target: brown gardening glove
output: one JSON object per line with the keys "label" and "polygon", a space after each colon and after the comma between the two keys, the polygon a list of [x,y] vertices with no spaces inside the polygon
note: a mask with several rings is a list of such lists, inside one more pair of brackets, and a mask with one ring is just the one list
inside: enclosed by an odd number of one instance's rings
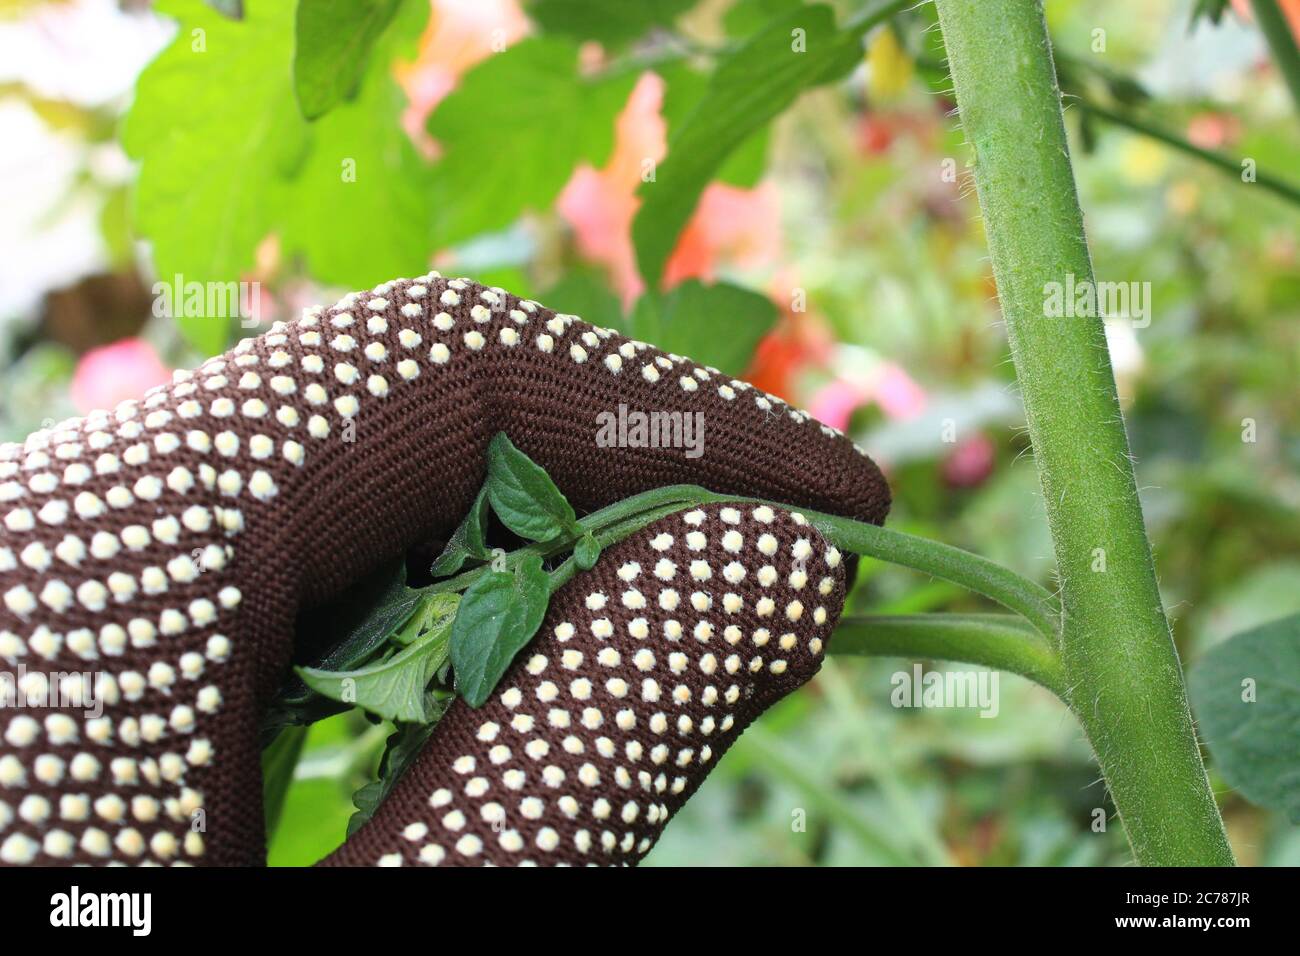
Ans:
{"label": "brown gardening glove", "polygon": [[[501,430],[545,469],[580,512],[665,484],[690,483],[881,523],[888,509],[889,492],[876,466],[841,435],[742,382],[495,289],[432,275],[382,284],[249,340],[136,402],[67,422],[0,450],[0,658],[10,675],[0,692],[0,863],[259,863],[265,860],[258,731],[262,714],[288,672],[298,611],[329,599],[415,545],[451,534],[484,482],[487,442]],[[797,514],[756,506],[712,506],[667,517],[616,546],[555,594],[541,630],[479,710],[456,702],[375,817],[325,862],[333,864],[635,863],[748,722],[815,672],[844,597],[841,557]],[[704,455],[690,459],[680,449],[600,447],[598,414],[630,409],[704,413]]]}

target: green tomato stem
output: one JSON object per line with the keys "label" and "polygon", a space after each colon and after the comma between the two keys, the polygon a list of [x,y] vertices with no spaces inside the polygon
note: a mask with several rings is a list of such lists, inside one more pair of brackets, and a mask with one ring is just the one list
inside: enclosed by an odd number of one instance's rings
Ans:
{"label": "green tomato stem", "polygon": [[[578,520],[581,533],[592,533],[603,550],[668,515],[705,504],[726,502],[757,504],[798,511],[834,545],[843,550],[917,570],[960,585],[989,598],[1022,615],[1043,637],[1056,641],[1059,615],[1053,596],[1046,589],[985,558],[945,544],[853,520],[806,509],[794,509],[782,503],[715,493],[697,486],[675,484],[635,495]],[[567,539],[527,546],[505,557],[509,569],[531,551],[549,557],[572,548],[573,540]],[[432,592],[464,590],[488,570],[486,565],[431,586]]]}
{"label": "green tomato stem", "polygon": [[1199,754],[1177,654],[1161,603],[1101,317],[1048,318],[1045,303],[1051,284],[1092,283],[1093,273],[1069,155],[1052,53],[1039,1],[936,0],[963,126],[975,156],[975,178],[992,260],[1052,532],[1063,601],[1062,659],[1066,699],[1086,730],[1138,863],[1161,865],[1228,865],[1234,860]]}
{"label": "green tomato stem", "polygon": [[[837,548],[913,569],[960,585],[987,597],[1024,616],[1042,635],[1055,639],[1058,632],[1059,613],[1053,596],[1046,589],[983,557],[949,545],[870,524],[807,509],[795,508],[782,503],[715,493],[696,486],[678,485],[658,489],[626,499],[615,507],[620,518],[628,515],[628,527],[637,530],[649,523],[644,517],[654,513],[653,521],[662,515],[661,506],[667,513],[708,503],[740,502],[768,504],[777,508],[798,511]],[[579,523],[596,519],[601,511]]]}
{"label": "green tomato stem", "polygon": [[829,654],[843,656],[881,656],[935,659],[970,663],[1021,675],[1048,689],[1061,699],[1065,698],[1065,680],[1060,660],[1053,645],[1020,617],[1001,614],[917,614],[913,615],[852,615],[841,619],[828,646]]}

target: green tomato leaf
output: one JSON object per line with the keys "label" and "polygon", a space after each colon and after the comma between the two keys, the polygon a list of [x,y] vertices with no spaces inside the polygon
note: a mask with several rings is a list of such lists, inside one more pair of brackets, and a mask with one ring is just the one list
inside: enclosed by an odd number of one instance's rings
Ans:
{"label": "green tomato leaf", "polygon": [[617,3],[606,0],[538,0],[529,9],[529,14],[545,33],[566,35],[579,40],[594,40],[611,49],[618,48],[637,39],[654,27],[668,27],[680,15],[695,5],[698,0],[623,0]]}
{"label": "green tomato leaf", "polygon": [[420,157],[399,120],[407,99],[391,74],[391,63],[408,41],[419,36],[430,11],[427,2],[408,0],[398,5],[391,26],[375,43],[358,93],[353,99],[340,103],[310,126],[310,147],[294,177],[291,208],[280,218],[280,235],[286,251],[301,253],[318,281],[349,288],[373,286],[377,276],[412,275],[425,271],[431,250],[428,229],[438,197],[432,189],[433,168]]}
{"label": "green tomato leaf", "polygon": [[433,577],[446,577],[457,573],[467,560],[485,561],[491,559],[491,552],[486,544],[485,535],[488,517],[487,507],[488,501],[486,485],[478,494],[468,513],[432,566],[431,573]]}
{"label": "green tomato leaf", "polygon": [[377,778],[354,793],[353,804],[358,810],[348,820],[346,835],[350,837],[369,820],[409,766],[413,763],[435,730],[438,723],[453,699],[453,695],[444,692],[432,691],[427,694],[424,706],[429,718],[429,722],[400,724],[388,738],[379,765]]}
{"label": "green tomato leaf", "polygon": [[680,233],[696,207],[701,193],[733,152],[787,108],[805,90],[843,77],[860,61],[861,47],[857,36],[838,32],[831,9],[824,5],[802,6],[775,20],[719,63],[702,98],[670,137],[667,155],[657,168],[655,181],[644,183],[638,192],[644,201],[632,225],[640,270],[650,289],[658,288],[665,266]]}
{"label": "green tomato leaf", "polygon": [[583,571],[590,570],[598,561],[601,551],[599,544],[593,535],[589,533],[583,536],[577,543],[574,550],[574,560],[579,569]]}
{"label": "green tomato leaf", "polygon": [[257,246],[270,234],[279,233],[285,253],[304,255],[317,280],[356,288],[374,283],[376,277],[423,272],[430,252],[427,227],[437,197],[431,190],[432,167],[425,165],[402,131],[400,116],[405,104],[388,68],[404,42],[418,35],[430,8],[414,0],[402,4],[391,26],[375,44],[357,98],[337,106],[313,125],[303,120],[295,100],[292,76],[294,4],[255,3],[240,23],[227,20],[197,0],[160,0],[157,9],[179,21],[176,39],[142,72],[123,132],[123,145],[141,165],[134,197],[135,224],[151,242],[155,270],[162,282],[221,283],[227,305],[213,310],[176,310],[179,330],[201,353],[211,354],[225,349],[240,311],[235,284],[254,268]]}
{"label": "green tomato leaf", "polygon": [[331,605],[323,617],[329,630],[320,643],[333,649],[315,665],[324,670],[348,670],[369,658],[410,620],[424,599],[420,591],[406,587],[406,569],[404,560],[398,559],[359,585],[348,589],[341,601]]}
{"label": "green tomato leaf", "polygon": [[707,286],[696,280],[689,280],[666,294],[645,294],[637,302],[626,324],[630,336],[656,345],[665,351],[690,356],[697,361],[717,368],[728,375],[740,376],[749,365],[759,342],[775,323],[778,315],[775,305],[763,295],[725,282]]}
{"label": "green tomato leaf", "polygon": [[[169,0],[158,5],[158,12],[175,16],[181,25],[176,38],[139,77],[133,106],[125,122],[122,141],[129,155],[142,162],[135,194],[135,218],[140,231],[152,241],[155,270],[162,282],[234,282],[253,267],[255,247],[272,229],[288,198],[285,172],[297,163],[306,145],[306,129],[289,96],[283,66],[288,61],[293,9],[288,3],[254,4],[240,22],[229,20],[195,0]],[[219,353],[226,345],[239,308],[227,305],[210,314],[191,315],[186,308],[175,317],[182,334],[203,354]]]}
{"label": "green tomato leaf", "polygon": [[498,433],[491,441],[488,451],[488,475],[486,489],[494,512],[509,529],[522,537],[535,541],[547,541],[575,530],[576,518],[574,510],[544,470],[516,447],[504,433]]}
{"label": "green tomato leaf", "polygon": [[1219,771],[1227,781],[1253,803],[1285,813],[1293,824],[1300,824],[1300,615],[1292,615],[1236,635],[1213,648],[1190,670],[1189,691],[1200,730]]}
{"label": "green tomato leaf", "polygon": [[483,232],[506,228],[527,210],[544,210],[551,205],[579,162],[602,166],[612,149],[615,117],[624,105],[636,78],[634,70],[592,80],[578,75],[578,45],[556,36],[523,40],[505,51],[492,55],[464,76],[459,87],[441,102],[429,120],[429,132],[444,147],[444,156],[433,168],[440,200],[434,223],[435,246],[451,245]]}
{"label": "green tomato leaf", "polygon": [[[670,137],[691,113],[703,95],[708,83],[708,75],[685,63],[671,62],[655,69],[666,85],[661,112]],[[744,188],[753,188],[760,181],[766,168],[771,129],[770,125],[763,127],[734,149],[718,170],[715,178],[722,183]]]}
{"label": "green tomato leaf", "polygon": [[427,686],[434,675],[447,659],[457,596],[445,593],[422,598],[419,614],[422,619],[421,633],[398,653],[377,663],[353,671],[328,671],[316,668],[296,668],[297,673],[309,687],[328,698],[342,703],[353,704],[378,717],[399,722],[427,723],[430,717],[425,705]]}
{"label": "green tomato leaf", "polygon": [[[421,592],[407,588],[405,560],[399,559],[348,589],[326,605],[306,611],[299,619],[296,646],[330,649],[314,662],[315,669],[328,672],[352,671],[375,659],[385,644],[418,619],[414,614],[422,599]],[[347,708],[338,701],[322,696],[294,674],[286,683],[269,706],[262,722],[261,738],[265,747],[287,726],[310,724]]]}
{"label": "green tomato leaf", "polygon": [[391,21],[403,0],[299,0],[297,6],[293,68],[294,89],[302,114],[309,119],[316,119],[356,92],[373,45]]}
{"label": "green tomato leaf", "polygon": [[402,628],[392,635],[390,639],[393,644],[403,647],[410,646],[430,632],[441,632],[449,630],[459,605],[459,595],[447,592],[432,594],[422,592],[419,612],[413,615]]}
{"label": "green tomato leaf", "polygon": [[465,592],[451,632],[451,657],[457,690],[471,707],[479,707],[487,700],[515,656],[535,635],[545,615],[550,595],[549,578],[538,555],[528,552],[513,573],[490,571],[478,580]]}
{"label": "green tomato leaf", "polygon": [[296,766],[301,755],[307,734],[307,728],[303,726],[286,727],[262,753],[261,760],[263,779],[264,810],[268,843],[273,839]]}

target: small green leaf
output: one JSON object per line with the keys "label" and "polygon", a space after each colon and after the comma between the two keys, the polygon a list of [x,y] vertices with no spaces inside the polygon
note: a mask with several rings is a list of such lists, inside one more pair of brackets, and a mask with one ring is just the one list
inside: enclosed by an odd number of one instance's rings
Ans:
{"label": "small green leaf", "polygon": [[761,294],[725,282],[707,286],[691,279],[664,295],[648,293],[640,298],[626,324],[631,337],[654,344],[665,351],[691,356],[702,364],[714,366],[729,375],[738,376],[748,367],[759,342],[775,323],[778,315],[775,305]]}
{"label": "small green leaf", "polygon": [[370,819],[405,771],[417,757],[433,733],[439,721],[452,701],[452,694],[434,691],[426,694],[425,709],[430,721],[422,724],[414,723],[400,724],[388,738],[379,765],[377,779],[354,792],[353,803],[357,810],[348,821],[346,834],[349,838]]}
{"label": "small green leaf", "polygon": [[402,0],[299,0],[296,14],[293,68],[295,93],[302,115],[308,119],[316,119],[356,92],[367,63],[371,47],[391,21]]}
{"label": "small green leaf", "polygon": [[296,668],[297,673],[309,687],[332,700],[357,706],[378,717],[394,721],[424,723],[430,719],[425,703],[426,689],[433,676],[447,659],[453,618],[446,603],[458,601],[455,594],[439,594],[423,600],[418,614],[422,619],[422,633],[399,652],[377,663],[352,671],[328,671],[315,668]]}
{"label": "small green leaf", "polygon": [[273,838],[290,784],[307,736],[307,728],[302,726],[287,727],[262,753],[261,760],[263,783],[264,809],[268,844]]}
{"label": "small green leaf", "polygon": [[479,493],[466,516],[432,566],[431,573],[433,577],[446,577],[458,572],[467,560],[487,561],[492,557],[486,545],[485,535],[488,516],[487,511],[487,490],[486,485]]}
{"label": "small green leaf", "polygon": [[[393,77],[393,62],[404,55],[407,41],[419,37],[430,12],[428,0],[409,0],[399,5],[391,23],[375,42],[355,96],[337,104],[308,127],[310,143],[293,180],[293,195],[279,225],[285,255],[302,255],[314,278],[328,284],[358,288],[372,283],[377,275],[407,275],[419,270],[430,254],[428,222],[444,200],[432,186],[433,167],[421,157],[400,122],[408,98]],[[383,222],[383,229],[366,229],[361,224]]]}
{"label": "small green leaf", "polygon": [[1219,771],[1227,781],[1253,803],[1284,812],[1293,824],[1300,824],[1300,615],[1292,615],[1241,633],[1214,647],[1190,670],[1189,691],[1200,730]]}
{"label": "small green leaf", "polygon": [[560,535],[573,532],[577,523],[574,510],[544,470],[516,447],[504,433],[497,433],[489,444],[487,491],[494,512],[511,531],[532,541],[548,541]]}
{"label": "small green leaf", "polygon": [[575,562],[580,570],[585,571],[590,570],[596,563],[600,555],[600,547],[594,536],[588,533],[579,540],[574,550],[574,556]]}
{"label": "small green leaf", "polygon": [[540,626],[549,603],[550,581],[539,555],[527,552],[514,573],[490,571],[478,580],[465,592],[451,632],[451,655],[457,690],[471,707],[481,706],[490,695],[516,654],[530,641]]}
{"label": "small green leaf", "polygon": [[403,627],[393,634],[390,639],[393,644],[403,647],[409,646],[431,631],[441,631],[449,628],[458,609],[459,595],[452,593],[423,594],[419,612],[410,618]]}
{"label": "small green leaf", "polygon": [[644,201],[632,225],[640,272],[650,288],[658,288],[666,264],[681,231],[690,218],[704,189],[734,152],[782,112],[805,90],[844,77],[859,62],[862,50],[858,36],[837,30],[830,7],[818,4],[799,7],[772,22],[735,51],[721,59],[702,98],[669,139],[667,156],[657,167],[655,181],[643,184],[638,193]]}

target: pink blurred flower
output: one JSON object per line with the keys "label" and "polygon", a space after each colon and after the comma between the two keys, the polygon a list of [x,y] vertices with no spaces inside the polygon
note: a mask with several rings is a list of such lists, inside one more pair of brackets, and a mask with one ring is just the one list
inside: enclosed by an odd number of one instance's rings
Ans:
{"label": "pink blurred flower", "polygon": [[865,376],[841,376],[819,390],[813,397],[808,410],[820,421],[842,430],[847,429],[852,413],[873,400],[888,418],[896,420],[910,420],[923,412],[927,402],[926,392],[901,367],[889,362],[880,362]]}
{"label": "pink blurred flower", "polygon": [[[558,210],[574,229],[576,245],[582,257],[605,267],[626,308],[644,289],[631,239],[631,225],[640,203],[636,194],[645,172],[666,156],[666,127],[661,111],[665,83],[658,75],[646,72],[639,79],[616,122],[615,143],[610,159],[600,171],[585,165],[576,170],[557,202]],[[714,183],[706,188],[665,269],[665,289],[690,278],[715,279],[719,264],[726,262],[746,268],[761,266],[775,259],[780,244],[779,209],[775,187],[769,184],[750,190]]]}
{"label": "pink blurred flower", "polygon": [[437,154],[437,146],[425,128],[427,118],[440,101],[454,89],[465,72],[494,52],[501,50],[529,32],[529,24],[517,0],[431,0],[432,14],[420,42],[417,58],[413,63],[400,63],[393,72],[408,98],[409,103],[402,120],[404,129],[424,154],[431,159]]}
{"label": "pink blurred flower", "polygon": [[70,387],[71,398],[78,410],[84,414],[97,409],[111,409],[121,401],[138,397],[148,388],[169,382],[172,374],[150,344],[138,338],[128,338],[86,352],[80,359],[74,372]]}
{"label": "pink blurred flower", "polygon": [[961,441],[942,464],[941,470],[944,481],[951,487],[966,488],[978,486],[991,474],[996,456],[996,450],[992,441],[982,433]]}
{"label": "pink blurred flower", "polygon": [[822,388],[814,395],[809,405],[808,411],[821,422],[842,431],[847,430],[853,412],[867,402],[867,392],[861,386],[845,378],[838,378]]}
{"label": "pink blurred flower", "polygon": [[1187,135],[1190,142],[1204,149],[1221,149],[1238,139],[1240,135],[1240,123],[1236,118],[1227,114],[1206,111],[1199,113],[1190,119],[1187,126]]}
{"label": "pink blurred flower", "polygon": [[871,388],[871,396],[880,406],[886,416],[894,419],[903,420],[914,418],[923,412],[927,401],[925,390],[913,380],[903,368],[892,363],[883,363],[879,368],[877,377]]}
{"label": "pink blurred flower", "polygon": [[585,259],[604,265],[626,308],[645,289],[637,269],[630,230],[639,202],[634,193],[641,183],[644,164],[658,162],[666,152],[666,126],[660,114],[664,84],[657,74],[647,72],[641,75],[616,123],[615,142],[609,161],[601,171],[584,164],[576,170],[557,201],[557,209],[573,228],[578,251]]}

